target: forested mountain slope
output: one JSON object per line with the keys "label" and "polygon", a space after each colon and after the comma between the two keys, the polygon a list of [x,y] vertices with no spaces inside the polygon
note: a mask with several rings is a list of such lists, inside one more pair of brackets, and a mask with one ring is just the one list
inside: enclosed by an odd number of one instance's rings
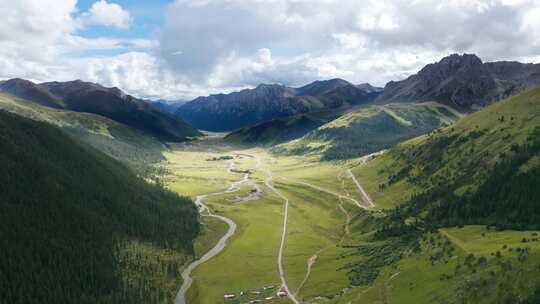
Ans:
{"label": "forested mountain slope", "polygon": [[192,252],[192,241],[199,231],[197,210],[189,200],[145,182],[120,163],[84,144],[79,143],[51,125],[0,111],[0,161],[2,168],[0,179],[0,276],[1,303],[160,303],[171,300],[176,291],[182,255]]}

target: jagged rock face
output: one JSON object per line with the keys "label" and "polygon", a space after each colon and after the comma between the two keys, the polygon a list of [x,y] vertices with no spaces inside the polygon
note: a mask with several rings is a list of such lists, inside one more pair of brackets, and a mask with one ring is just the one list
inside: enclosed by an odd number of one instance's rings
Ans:
{"label": "jagged rock face", "polygon": [[390,82],[386,85],[382,94],[378,97],[378,101],[390,102],[403,101],[427,101],[434,100],[466,110],[481,107],[511,95],[530,86],[540,82],[540,65],[530,64],[524,64],[516,62],[498,62],[484,63],[475,55],[466,54],[462,55],[455,54],[444,58],[437,63],[427,65],[419,72],[402,81]]}
{"label": "jagged rock face", "polygon": [[262,84],[253,89],[247,89],[229,94],[220,94],[197,98],[179,108],[176,114],[191,124],[201,129],[213,131],[222,131],[238,129],[243,127],[255,125],[262,122],[323,109],[333,109],[374,99],[376,93],[368,93],[344,80],[340,79],[334,79],[323,81],[316,81],[300,88],[293,88],[275,84]]}

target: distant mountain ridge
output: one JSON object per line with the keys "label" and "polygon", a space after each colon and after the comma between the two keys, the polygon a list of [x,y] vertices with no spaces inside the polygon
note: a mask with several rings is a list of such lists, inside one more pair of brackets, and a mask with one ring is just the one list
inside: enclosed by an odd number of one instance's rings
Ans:
{"label": "distant mountain ridge", "polygon": [[187,100],[174,100],[172,101],[168,100],[161,99],[153,101],[149,103],[153,106],[170,113],[175,113],[180,107],[188,102]]}
{"label": "distant mountain ridge", "polygon": [[294,88],[276,84],[262,84],[253,89],[248,89],[228,94],[218,94],[205,97],[199,97],[179,108],[176,114],[197,128],[213,131],[221,131],[232,130],[254,125],[263,122],[310,112],[328,109],[335,109],[365,103],[373,100],[380,92],[366,91],[342,79],[330,79],[332,80],[317,81],[298,88]]}
{"label": "distant mountain ridge", "polygon": [[15,78],[0,83],[0,91],[49,107],[74,111],[91,113],[103,116],[144,132],[164,141],[182,141],[202,134],[179,118],[162,110],[152,106],[146,102],[125,93],[116,87],[108,88],[95,83],[86,82],[79,80],[64,82],[49,82],[37,84],[27,80]]}
{"label": "distant mountain ridge", "polygon": [[385,89],[381,87],[377,87],[370,85],[372,84],[367,83],[363,83],[355,86],[362,90],[371,93],[376,92],[378,93],[383,91]]}
{"label": "distant mountain ridge", "polygon": [[427,65],[417,73],[401,81],[390,81],[376,101],[387,102],[436,101],[464,110],[472,110],[480,108],[519,92],[540,82],[540,64],[527,64],[505,61],[483,63],[481,59],[472,54],[454,54],[444,58],[438,62]]}

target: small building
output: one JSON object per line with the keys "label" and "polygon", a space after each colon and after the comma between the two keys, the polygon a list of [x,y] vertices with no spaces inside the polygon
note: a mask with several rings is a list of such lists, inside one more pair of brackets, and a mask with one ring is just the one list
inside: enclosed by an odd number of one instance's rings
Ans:
{"label": "small building", "polygon": [[281,290],[277,292],[277,296],[280,297],[285,297],[287,296],[287,292],[282,290]]}
{"label": "small building", "polygon": [[229,300],[235,298],[235,294],[224,294],[224,298],[225,300]]}

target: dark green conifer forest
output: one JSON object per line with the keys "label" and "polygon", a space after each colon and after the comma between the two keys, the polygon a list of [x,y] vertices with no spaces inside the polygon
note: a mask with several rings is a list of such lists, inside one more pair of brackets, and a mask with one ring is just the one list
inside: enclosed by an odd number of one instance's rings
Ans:
{"label": "dark green conifer forest", "polygon": [[171,300],[171,292],[154,288],[154,282],[143,275],[135,277],[128,276],[130,268],[136,267],[142,271],[161,272],[178,278],[180,260],[161,264],[159,257],[153,256],[155,267],[148,267],[150,257],[143,252],[134,255],[129,249],[135,244],[145,244],[158,250],[191,253],[193,240],[199,231],[197,210],[188,198],[184,198],[144,181],[122,164],[84,144],[78,142],[48,124],[34,121],[0,111],[0,163],[2,167],[0,177],[0,302],[12,304],[24,303],[161,303]]}

